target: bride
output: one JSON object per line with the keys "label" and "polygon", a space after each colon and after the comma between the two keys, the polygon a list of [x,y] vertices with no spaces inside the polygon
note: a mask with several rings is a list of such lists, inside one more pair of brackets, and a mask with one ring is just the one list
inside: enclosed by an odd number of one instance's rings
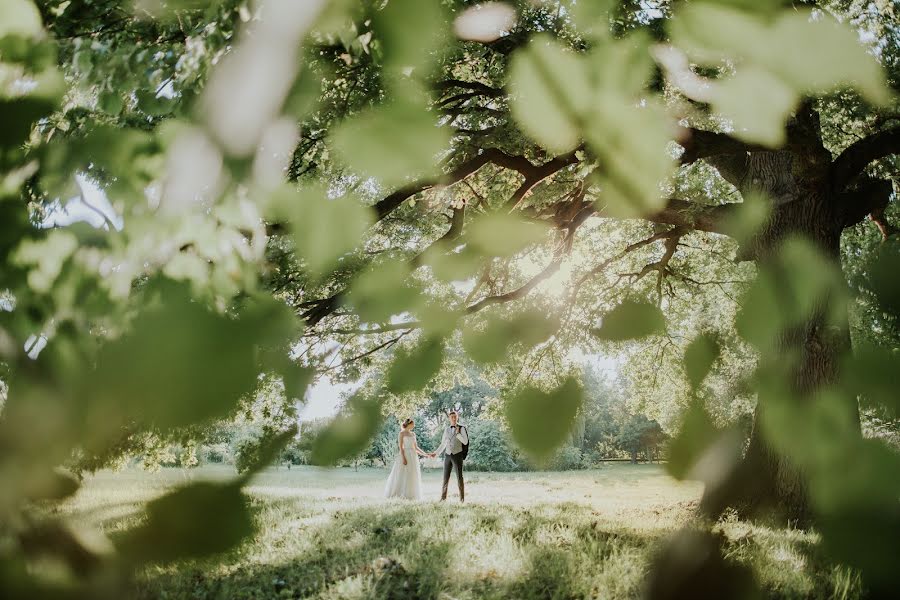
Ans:
{"label": "bride", "polygon": [[414,421],[408,418],[403,423],[398,439],[399,452],[387,481],[384,494],[386,498],[401,497],[416,500],[422,500],[421,483],[421,474],[418,456],[429,456],[418,448],[415,433],[413,433]]}

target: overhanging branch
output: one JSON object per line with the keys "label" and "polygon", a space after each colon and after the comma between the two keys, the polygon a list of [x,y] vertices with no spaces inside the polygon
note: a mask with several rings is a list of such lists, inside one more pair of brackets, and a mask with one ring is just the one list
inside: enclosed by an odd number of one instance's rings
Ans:
{"label": "overhanging branch", "polygon": [[[641,217],[637,217],[654,223],[670,225],[687,229],[728,235],[726,224],[727,219],[733,215],[739,203],[729,203],[717,205],[704,205],[688,201],[673,198],[668,200],[666,206],[660,211]],[[608,216],[601,213],[600,216]]]}
{"label": "overhanging branch", "polygon": [[888,205],[893,191],[893,185],[891,181],[887,180],[864,177],[859,179],[854,187],[836,195],[835,199],[843,227],[850,227],[862,221],[868,215],[875,213],[883,215],[884,208]]}
{"label": "overhanging branch", "polygon": [[688,127],[686,135],[677,142],[685,149],[680,159],[682,165],[692,164],[698,160],[723,155],[745,155],[750,152],[772,150],[762,146],[746,143],[723,133],[712,132]]}
{"label": "overhanging branch", "polygon": [[852,144],[837,156],[831,165],[830,176],[832,188],[835,192],[840,192],[858,176],[863,172],[867,165],[874,161],[887,156],[900,153],[900,126],[870,135]]}

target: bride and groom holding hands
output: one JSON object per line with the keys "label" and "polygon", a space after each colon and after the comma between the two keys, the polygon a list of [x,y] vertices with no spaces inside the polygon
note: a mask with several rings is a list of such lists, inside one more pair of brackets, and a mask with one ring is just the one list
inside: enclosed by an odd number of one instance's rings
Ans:
{"label": "bride and groom holding hands", "polygon": [[406,419],[403,423],[398,438],[399,451],[387,481],[384,494],[386,498],[400,497],[417,500],[422,500],[421,479],[421,470],[418,456],[433,458],[439,454],[444,454],[441,500],[445,500],[451,471],[455,469],[461,503],[464,499],[463,462],[467,454],[469,441],[466,427],[458,423],[458,413],[452,409],[448,414],[449,423],[444,429],[441,443],[434,452],[428,453],[419,449],[413,429],[416,423],[411,419]]}

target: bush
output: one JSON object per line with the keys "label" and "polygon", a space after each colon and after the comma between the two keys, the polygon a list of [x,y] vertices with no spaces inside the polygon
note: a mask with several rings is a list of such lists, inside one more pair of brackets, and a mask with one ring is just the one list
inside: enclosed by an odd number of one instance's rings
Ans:
{"label": "bush", "polygon": [[574,470],[584,468],[583,457],[582,451],[578,448],[570,445],[566,445],[561,448],[547,466],[548,469],[555,470]]}
{"label": "bush", "polygon": [[486,471],[513,471],[522,470],[523,466],[518,453],[498,423],[486,420],[471,420],[466,425],[470,438],[470,447],[466,466],[469,470]]}
{"label": "bush", "polygon": [[200,455],[203,461],[207,463],[220,464],[230,462],[231,458],[230,451],[228,445],[224,443],[220,443],[216,444],[202,445]]}

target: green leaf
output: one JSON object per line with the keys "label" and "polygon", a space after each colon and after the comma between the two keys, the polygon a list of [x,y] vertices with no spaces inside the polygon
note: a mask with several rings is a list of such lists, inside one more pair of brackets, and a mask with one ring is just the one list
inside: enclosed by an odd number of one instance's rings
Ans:
{"label": "green leaf", "polygon": [[360,174],[376,178],[386,187],[399,185],[411,178],[428,176],[434,172],[441,152],[448,148],[450,139],[447,131],[437,126],[433,115],[426,111],[423,102],[416,102],[407,98],[361,112],[343,121],[334,131],[331,137],[331,145],[340,157],[354,170]]}
{"label": "green leaf", "polygon": [[736,318],[736,326],[740,336],[760,350],[771,349],[785,328],[806,323],[815,313],[825,310],[828,326],[840,328],[845,317],[845,287],[837,265],[825,257],[820,250],[803,238],[792,237],[785,240],[773,254],[771,261],[761,267],[756,279],[741,299],[741,308]]}
{"label": "green leaf", "polygon": [[311,463],[317,465],[334,465],[342,460],[356,455],[363,451],[380,428],[382,421],[380,402],[357,395],[351,398],[344,409],[314,440],[311,455]]}
{"label": "green leaf", "polygon": [[[633,97],[622,95],[619,89],[602,91],[595,100],[586,137],[589,146],[601,164],[592,177],[600,191],[595,202],[598,210],[607,215],[622,218],[632,218],[654,214],[663,208],[667,201],[660,188],[674,171],[674,162],[667,150],[669,139],[667,132],[672,129],[672,123],[661,104],[641,99],[639,106]],[[621,81],[620,86],[628,85],[627,81]]]}
{"label": "green leaf", "polygon": [[482,255],[508,257],[512,256],[532,245],[545,240],[550,229],[546,224],[522,219],[509,214],[497,213],[492,213],[475,219],[469,226],[466,238]]}
{"label": "green leaf", "polygon": [[60,467],[55,468],[41,473],[30,473],[25,480],[26,488],[23,495],[32,501],[55,500],[61,500],[71,496],[77,492],[81,485],[80,481],[69,471]]}
{"label": "green leaf", "polygon": [[528,45],[513,55],[509,69],[510,106],[513,116],[525,132],[543,147],[552,152],[562,154],[573,150],[579,145],[584,117],[590,107],[591,95],[585,65],[579,57],[548,36],[538,34]]}
{"label": "green leaf", "polygon": [[172,99],[164,97],[158,96],[155,90],[139,90],[134,93],[137,99],[139,109],[145,113],[151,115],[164,115],[171,112],[174,104]]}
{"label": "green leaf", "polygon": [[817,519],[817,529],[822,535],[822,548],[832,560],[852,567],[862,572],[867,592],[873,597],[890,597],[896,594],[898,582],[897,576],[896,555],[897,540],[900,539],[900,517],[896,511],[874,511],[870,509],[862,509],[855,511],[849,511]]}
{"label": "green leaf", "polygon": [[715,336],[707,334],[701,334],[694,339],[688,346],[685,353],[684,362],[685,371],[692,388],[697,389],[711,369],[713,364],[720,354],[720,348],[718,340]]}
{"label": "green leaf", "polygon": [[593,334],[599,339],[609,341],[621,341],[646,337],[665,333],[665,319],[660,309],[650,303],[626,300],[606,314],[603,318],[600,327],[593,330]]}
{"label": "green leaf", "polygon": [[210,278],[210,264],[208,260],[201,257],[194,253],[183,252],[178,254],[168,261],[163,269],[163,273],[168,277],[174,280],[191,282],[199,288],[207,284]]}
{"label": "green leaf", "polygon": [[243,465],[243,482],[247,482],[251,477],[271,465],[289,442],[296,437],[298,430],[297,426],[293,425],[284,431],[264,436],[260,441],[255,450],[252,462]]}
{"label": "green leaf", "polygon": [[285,393],[288,398],[299,400],[304,399],[307,390],[312,381],[316,371],[312,368],[299,366],[294,362],[289,360],[279,371],[282,378],[285,389]]}
{"label": "green leaf", "polygon": [[848,438],[832,439],[832,443],[844,441],[844,450],[841,455],[823,465],[816,473],[811,484],[811,494],[820,516],[817,520],[817,528],[821,532],[823,547],[831,558],[861,570],[867,586],[873,594],[890,596],[897,587],[896,561],[891,559],[900,531],[900,517],[896,505],[900,489],[900,457],[895,450],[877,440],[863,440]]}
{"label": "green leaf", "polygon": [[371,322],[383,322],[396,315],[416,309],[421,301],[420,291],[410,283],[411,273],[408,264],[400,260],[385,260],[374,264],[365,270],[355,279],[347,296],[347,300],[363,320]]}
{"label": "green leaf", "polygon": [[521,389],[508,400],[506,408],[506,416],[513,439],[521,448],[538,461],[542,461],[551,457],[556,449],[569,438],[575,417],[583,402],[583,389],[576,379],[570,378],[549,393],[531,386]]}
{"label": "green leaf", "polygon": [[667,463],[667,471],[677,479],[685,479],[693,475],[692,471],[706,451],[711,447],[720,433],[701,404],[694,402],[688,408],[682,417],[681,425],[678,432],[669,445],[669,459]]}
{"label": "green leaf", "polygon": [[854,396],[861,395],[863,404],[880,405],[888,408],[896,416],[900,416],[900,396],[897,377],[900,372],[900,355],[897,351],[873,346],[869,344],[858,344],[847,357],[844,365],[843,376],[848,391]]}
{"label": "green leaf", "polygon": [[900,279],[897,275],[900,271],[900,243],[894,238],[880,245],[876,258],[871,265],[870,276],[871,285],[880,305],[887,312],[896,315],[900,315]]}
{"label": "green leaf", "polygon": [[51,113],[56,107],[56,99],[40,97],[30,95],[16,98],[6,98],[0,97],[0,113],[4,116],[3,126],[0,130],[0,149],[11,148],[16,148],[22,145],[28,138],[35,122]]}
{"label": "green leaf", "polygon": [[439,372],[444,356],[444,342],[442,338],[427,338],[411,349],[402,348],[398,349],[387,373],[387,389],[396,394],[420,390],[430,383],[434,376]]}
{"label": "green leaf", "polygon": [[[105,345],[98,354],[96,373],[87,374],[86,401],[102,414],[106,425],[114,428],[136,418],[164,430],[198,423],[228,414],[242,396],[255,388],[257,371],[254,344],[266,324],[263,320],[251,318],[234,320],[212,312],[189,298],[180,287],[166,286],[159,288],[163,305],[146,311],[135,320],[129,333]],[[97,425],[104,434],[103,423]]]}
{"label": "green leaf", "polygon": [[[733,136],[751,143],[757,143],[773,147],[780,147],[786,141],[784,124],[799,99],[798,94],[782,81],[763,68],[745,67],[718,85],[713,103],[714,109],[731,120],[734,127]],[[765,90],[765,98],[760,99],[760,90]]]}
{"label": "green leaf", "polygon": [[458,322],[464,316],[461,311],[451,309],[446,303],[441,302],[440,297],[426,302],[413,311],[416,318],[422,323],[422,329],[427,335],[445,337],[451,335],[456,329]]}
{"label": "green leaf", "polygon": [[116,91],[108,90],[101,93],[98,98],[98,106],[102,111],[112,115],[118,115],[122,110],[124,106],[124,101],[122,95]]}
{"label": "green leaf", "polygon": [[[390,0],[382,10],[375,13],[373,25],[381,42],[386,70],[392,75],[398,75],[405,69],[410,68],[418,70],[428,69],[436,60],[437,51],[443,46],[448,35],[446,16],[438,0]],[[416,73],[421,77],[427,73]]]}
{"label": "green leaf", "polygon": [[0,4],[0,37],[15,34],[25,36],[33,36],[43,31],[42,19],[36,6],[29,0],[3,0]]}
{"label": "green leaf", "polygon": [[143,525],[124,534],[116,544],[124,558],[132,563],[157,562],[167,562],[204,557],[231,549],[254,532],[254,524],[249,512],[247,500],[237,485],[202,482],[183,487],[149,503],[146,508],[147,518]]}
{"label": "green leaf", "polygon": [[28,284],[36,292],[49,292],[62,271],[63,265],[72,255],[78,247],[78,240],[71,231],[57,229],[51,231],[45,238],[36,240],[27,239],[23,241],[13,256],[12,263],[23,266],[31,267],[28,273]]}
{"label": "green leaf", "polygon": [[573,19],[579,31],[590,39],[603,40],[611,38],[611,13],[615,6],[615,0],[594,0],[590,2],[567,0],[564,5],[571,13]]}
{"label": "green leaf", "polygon": [[710,2],[684,4],[669,23],[669,30],[674,44],[685,51],[691,58],[703,64],[717,64],[731,57],[745,59],[759,56],[763,51],[758,48],[760,41],[767,38],[767,29],[764,22],[752,14]]}
{"label": "green leaf", "polygon": [[530,348],[546,340],[559,329],[560,321],[555,315],[547,315],[535,309],[529,309],[506,319],[494,316],[488,318],[484,327],[480,329],[470,326],[463,331],[463,347],[471,358],[480,363],[497,363],[508,357],[510,348]]}
{"label": "green leaf", "polygon": [[723,231],[738,242],[742,246],[748,245],[755,236],[760,233],[770,217],[773,203],[758,193],[751,191],[742,194],[743,202],[732,204],[734,212],[723,221]]}
{"label": "green leaf", "polygon": [[353,196],[330,198],[324,186],[314,185],[295,190],[286,185],[273,191],[265,211],[275,220],[286,220],[296,247],[312,274],[321,275],[333,268],[340,258],[353,250],[364,236],[373,220],[372,211]]}
{"label": "green leaf", "polygon": [[[828,14],[816,14],[806,11],[786,10],[777,22],[772,33],[775,42],[770,61],[772,71],[799,91],[814,94],[826,93],[842,86],[854,87],[870,102],[876,105],[884,105],[891,101],[891,94],[887,86],[883,70],[873,55],[866,50],[860,42],[859,33],[847,25],[839,23]],[[784,48],[796,49],[790,52],[777,52]]]}
{"label": "green leaf", "polygon": [[846,309],[843,304],[845,286],[838,265],[825,257],[821,251],[809,241],[800,237],[790,237],[783,242],[778,251],[778,258],[781,273],[791,273],[790,277],[782,277],[780,292],[781,311],[788,316],[790,324],[803,324],[817,312],[827,305],[830,309],[831,324],[840,326],[843,321]]}
{"label": "green leaf", "polygon": [[763,269],[758,274],[753,283],[744,294],[740,302],[741,307],[735,319],[735,326],[740,336],[759,350],[772,348],[783,328],[785,321],[776,291],[777,287],[773,276],[769,270]]}
{"label": "green leaf", "polygon": [[821,390],[807,402],[797,402],[797,392],[790,387],[791,381],[789,374],[782,374],[779,378],[769,377],[759,387],[759,401],[764,407],[757,422],[768,443],[815,476],[817,472],[830,469],[842,462],[850,449],[846,444],[860,434],[855,400],[835,389],[828,388]]}
{"label": "green leaf", "polygon": [[735,74],[722,80],[710,80],[703,89],[688,90],[688,95],[696,93],[704,95],[693,99],[712,103],[716,111],[734,122],[734,137],[775,147],[785,142],[784,123],[802,96],[828,93],[845,86],[852,86],[875,105],[885,105],[891,97],[881,68],[875,58],[859,44],[858,34],[849,27],[838,23],[828,15],[794,8],[760,15],[708,2],[698,2],[684,5],[670,24],[671,37],[675,45],[686,51],[696,63],[717,67],[727,60],[735,69]]}
{"label": "green leaf", "polygon": [[702,596],[708,598],[742,600],[759,600],[763,596],[752,570],[748,566],[726,558],[724,544],[727,538],[720,532],[715,533],[688,526],[677,532],[662,544],[655,556],[649,570],[644,597],[648,600],[662,600],[680,598],[698,598]]}
{"label": "green leaf", "polygon": [[437,244],[427,250],[423,262],[430,267],[435,277],[445,282],[462,281],[468,280],[477,273],[485,259],[474,245],[467,245],[460,249],[453,248],[447,244]]}
{"label": "green leaf", "polygon": [[[625,37],[616,40],[608,39],[591,49],[588,66],[592,83],[599,94],[595,100],[608,103],[612,97],[627,102],[640,98],[643,104],[646,100],[646,91],[654,76],[655,66],[650,51],[653,40],[645,31],[638,30]],[[648,123],[643,127],[649,131],[652,125]],[[615,122],[600,124],[614,126]]]}

